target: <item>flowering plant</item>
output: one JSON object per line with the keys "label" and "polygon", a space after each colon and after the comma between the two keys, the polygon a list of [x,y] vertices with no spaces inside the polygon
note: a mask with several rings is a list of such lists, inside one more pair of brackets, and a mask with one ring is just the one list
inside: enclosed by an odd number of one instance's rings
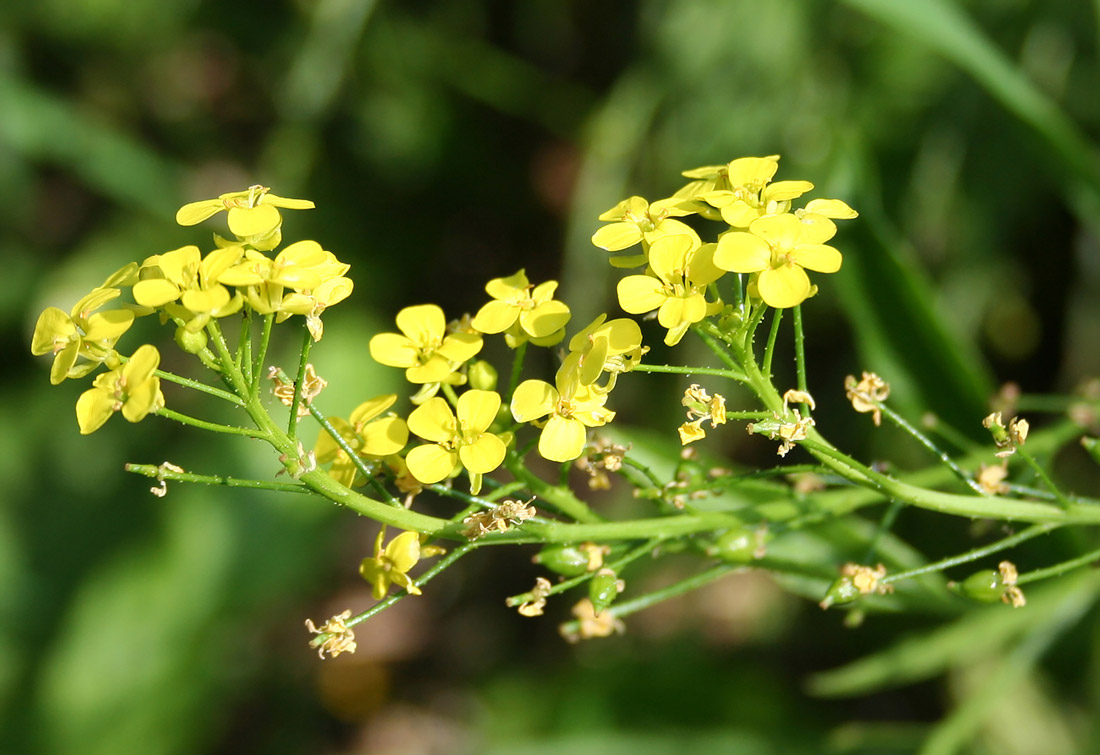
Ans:
{"label": "flowering plant", "polygon": [[[313,239],[283,245],[283,210],[308,210],[313,202],[276,196],[260,185],[184,206],[176,221],[191,226],[226,211],[230,238],[216,235],[210,252],[193,245],[147,257],[115,272],[67,312],[51,306],[39,318],[30,347],[35,354],[53,356],[52,383],[99,374],[75,402],[79,432],[93,434],[117,413],[133,423],[154,415],[202,430],[257,439],[270,445],[289,481],[229,479],[164,465],[128,464],[126,470],[156,479],[156,495],[174,481],[255,487],[318,496],[380,523],[373,555],[363,557],[358,569],[378,603],[354,615],[351,609],[309,628],[321,657],[355,651],[354,626],[410,595],[431,594],[424,586],[458,559],[486,545],[537,544],[534,560],[545,572],[530,591],[505,598],[525,616],[541,616],[554,596],[578,590],[561,634],[572,641],[622,632],[630,614],[739,570],[762,569],[823,607],[898,611],[927,600],[1027,602],[1022,586],[1069,571],[1100,557],[1100,550],[1021,573],[1010,560],[950,583],[943,571],[991,556],[1062,526],[1100,524],[1100,501],[1067,494],[1054,482],[1043,461],[1076,436],[1099,461],[1097,440],[1083,436],[1100,406],[1096,398],[1080,400],[1074,418],[1030,434],[1028,420],[993,411],[984,421],[990,445],[956,455],[889,407],[890,384],[872,371],[811,392],[802,338],[801,307],[817,293],[817,279],[842,267],[837,222],[858,217],[841,199],[802,199],[814,186],[802,180],[775,181],[779,157],[748,157],[684,172],[689,181],[666,199],[627,198],[603,214],[591,240],[625,273],[616,286],[618,305],[629,317],[601,314],[589,323],[575,323],[555,281],[531,282],[522,269],[487,282],[488,300],[470,300],[473,313],[451,319],[433,303],[408,306],[396,314],[396,331],[372,336],[368,351],[375,362],[404,371],[409,393],[372,396],[369,389],[348,417],[327,416],[318,399],[326,384],[309,363],[310,350],[324,339],[323,313],[353,293],[350,267]],[[684,392],[685,422],[666,431],[681,449],[671,474],[664,474],[615,436],[615,386],[658,372],[697,378]],[[845,400],[877,426],[886,418],[930,452],[931,467],[904,475],[862,462],[830,443],[815,421],[816,395]],[[903,507],[1026,525],[994,542],[960,554],[924,559],[890,528]],[[714,434],[738,426],[774,441],[780,463],[763,469],[738,469],[731,459],[705,467],[697,450]],[[154,316],[175,330],[175,343],[206,368],[199,379],[162,370],[159,349],[151,344],[118,350],[136,319]],[[697,571],[659,590],[635,592],[627,578],[633,565],[673,553],[694,554]],[[240,409],[250,422],[227,426],[173,410],[173,389],[195,390]],[[862,549],[861,557],[839,562],[817,558],[807,544],[836,525],[848,526]],[[568,481],[571,468],[584,471],[590,491],[619,485],[633,494],[629,516],[602,511]],[[275,325],[302,323],[298,367],[288,372],[267,362]],[[676,348],[690,332],[712,355],[704,366],[651,361],[649,338]],[[793,321],[794,385],[777,385],[771,372],[787,312]],[[512,353],[512,364],[502,371],[480,357],[486,340],[498,336]],[[530,349],[551,349],[559,361],[554,375],[530,375]],[[885,503],[888,509],[870,533],[857,512]],[[423,500],[446,498],[454,510],[444,516],[425,513]],[[726,398],[735,385],[741,389],[736,408]],[[806,461],[786,463],[797,447]]]}

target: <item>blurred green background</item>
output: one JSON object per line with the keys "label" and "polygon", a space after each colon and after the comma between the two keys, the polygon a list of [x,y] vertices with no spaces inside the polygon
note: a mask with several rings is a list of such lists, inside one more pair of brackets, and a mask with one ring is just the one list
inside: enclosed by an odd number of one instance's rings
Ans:
{"label": "blurred green background", "polygon": [[[729,578],[702,592],[631,618],[626,636],[568,647],[555,634],[565,600],[541,620],[521,620],[502,600],[532,584],[526,551],[480,552],[358,631],[359,653],[322,663],[309,651],[303,622],[371,604],[355,569],[374,537],[369,523],[290,496],[173,486],[162,500],[120,469],[123,462],[174,462],[189,470],[269,477],[275,461],[248,444],[214,442],[160,420],[131,426],[117,419],[90,438],[78,436],[73,410],[80,384],[48,385],[48,360],[28,356],[34,320],[46,305],[66,308],[122,263],[209,238],[210,226],[183,230],[172,223],[179,204],[262,183],[282,195],[315,199],[316,211],[286,214],[285,238],[315,238],[352,266],[355,295],[326,315],[326,335],[313,360],[331,384],[323,408],[334,415],[398,385],[396,372],[370,365],[365,344],[404,305],[435,301],[454,316],[481,306],[485,281],[525,267],[533,282],[556,276],[579,324],[601,310],[616,312],[613,272],[589,241],[598,214],[629,194],[662,197],[680,186],[679,171],[747,155],[782,154],[779,178],[812,179],[816,196],[842,197],[863,214],[839,233],[845,265],[804,308],[819,426],[844,447],[889,457],[897,436],[871,433],[839,400],[843,375],[873,368],[894,384],[893,404],[914,419],[931,410],[973,435],[998,384],[1014,379],[1028,392],[1067,391],[1100,371],[1100,167],[1100,3],[1077,0],[940,0],[567,2],[304,0],[248,4],[191,0],[44,0],[0,6],[0,320],[7,359],[0,408],[0,751],[16,753],[711,753],[913,752],[932,732],[972,752],[1064,753],[1098,751],[1100,627],[1090,601],[1059,613],[1058,630],[1009,688],[953,740],[943,733],[996,667],[1032,633],[984,643],[978,626],[907,684],[855,686],[849,697],[827,698],[807,680],[916,632],[934,632],[952,617],[874,616],[856,630],[753,573]],[[622,418],[673,433],[678,412],[672,382],[639,375],[615,395]],[[929,559],[967,549],[982,536],[918,513],[899,521]],[[732,430],[716,437],[711,450],[770,465],[773,450]],[[1042,540],[1019,565],[1039,567],[1092,542],[1080,533]],[[1097,494],[1080,454],[1058,460],[1079,493]],[[205,403],[174,390],[169,404],[202,415]],[[639,580],[669,580],[676,563]],[[166,348],[167,368],[191,368]]]}

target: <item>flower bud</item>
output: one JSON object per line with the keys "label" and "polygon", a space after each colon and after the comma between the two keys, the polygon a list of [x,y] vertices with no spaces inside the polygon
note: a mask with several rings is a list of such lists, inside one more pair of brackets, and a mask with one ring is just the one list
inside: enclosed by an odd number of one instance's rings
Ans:
{"label": "flower bud", "polygon": [[861,596],[861,592],[854,582],[851,576],[846,575],[840,577],[831,584],[827,591],[825,596],[819,604],[822,609],[826,609],[834,605],[841,605],[853,602]]}
{"label": "flower bud", "polygon": [[991,603],[1000,601],[1004,590],[1004,585],[1000,573],[994,570],[983,570],[974,573],[956,586],[957,591],[964,596],[977,601]]}
{"label": "flower bud", "polygon": [[181,326],[176,329],[175,336],[175,341],[180,348],[185,352],[192,354],[196,354],[203,350],[207,344],[207,336],[204,330],[200,330],[192,332]]}
{"label": "flower bud", "polygon": [[488,362],[484,360],[478,360],[469,365],[467,375],[469,386],[473,389],[491,391],[496,389],[498,378],[497,370]]}
{"label": "flower bud", "polygon": [[742,526],[732,528],[724,533],[711,545],[707,547],[706,551],[708,555],[730,563],[747,563],[762,556],[765,535],[763,531],[752,529]]}

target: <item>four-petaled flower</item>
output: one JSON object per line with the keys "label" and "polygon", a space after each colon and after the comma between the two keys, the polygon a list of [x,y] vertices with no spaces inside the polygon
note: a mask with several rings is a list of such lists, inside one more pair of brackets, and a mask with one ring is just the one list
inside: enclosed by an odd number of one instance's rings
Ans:
{"label": "four-petaled flower", "polygon": [[[76,303],[69,314],[55,307],[48,307],[39,317],[32,337],[31,352],[39,356],[52,353],[54,357],[50,378],[52,384],[58,384],[67,378],[78,378],[87,375],[102,363],[115,359],[114,347],[118,340],[131,326],[136,314],[129,309],[118,309],[101,312],[95,311],[120,295],[120,289],[112,287],[98,287]],[[120,271],[136,272],[137,268],[135,264]],[[80,357],[88,361],[77,364]]]}
{"label": "four-petaled flower", "polygon": [[501,404],[501,397],[497,392],[472,389],[459,396],[454,413],[446,400],[437,396],[429,399],[412,411],[407,420],[409,430],[429,442],[411,449],[405,458],[410,474],[422,483],[429,484],[441,482],[461,466],[469,472],[472,493],[476,495],[480,491],[483,474],[493,471],[503,462],[506,452],[506,444],[499,436],[488,431],[495,419]]}
{"label": "four-petaled flower", "polygon": [[605,425],[614,418],[615,412],[604,408],[608,395],[580,382],[579,353],[573,352],[565,361],[555,376],[556,386],[537,379],[526,380],[517,386],[511,402],[511,410],[516,422],[533,422],[548,416],[542,428],[538,448],[539,454],[550,461],[565,462],[578,458],[583,451],[586,442],[587,428]]}
{"label": "four-petaled flower", "polygon": [[763,158],[749,157],[733,160],[726,166],[725,177],[730,189],[720,189],[704,194],[701,198],[712,206],[719,209],[723,220],[733,228],[746,228],[758,218],[771,215],[778,215],[789,212],[791,201],[813,188],[813,184],[807,181],[791,180],[771,183],[771,179],[777,171],[779,156],[774,155]]}
{"label": "four-petaled flower", "polygon": [[712,244],[700,244],[698,237],[692,234],[662,236],[653,242],[649,254],[649,267],[651,274],[626,276],[618,282],[617,290],[620,306],[628,313],[641,314],[657,309],[659,323],[668,330],[664,342],[671,347],[680,341],[690,325],[700,321],[708,314],[716,312],[721,302],[706,302],[705,295],[707,286],[720,278],[725,272],[716,265],[716,246]]}
{"label": "four-petaled flower", "polygon": [[385,333],[374,335],[369,344],[370,354],[374,360],[382,364],[406,369],[405,378],[412,383],[438,386],[442,382],[458,386],[465,382],[465,376],[455,371],[482,349],[482,338],[475,333],[461,332],[448,334],[443,310],[436,305],[429,304],[403,308],[397,315],[396,322],[401,334]]}
{"label": "four-petaled flower", "polygon": [[759,296],[767,305],[777,308],[789,308],[799,304],[815,292],[804,269],[827,273],[835,272],[841,268],[842,256],[836,249],[823,243],[831,238],[835,232],[835,224],[803,223],[791,214],[763,216],[750,224],[747,232],[733,231],[721,236],[713,256],[713,264],[723,270],[739,273],[756,273],[755,288]]}
{"label": "four-petaled flower", "polygon": [[160,358],[159,352],[153,345],[142,345],[125,363],[109,372],[99,375],[93,382],[93,387],[82,394],[76,403],[76,413],[81,434],[89,434],[100,428],[114,412],[120,411],[127,420],[135,423],[141,421],[148,414],[164,406],[164,398],[160,390],[159,379],[155,374]]}
{"label": "four-petaled flower", "polygon": [[[599,216],[599,220],[613,222],[600,228],[592,237],[592,243],[596,246],[611,252],[623,250],[642,242],[647,246],[661,236],[668,234],[693,234],[689,226],[675,218],[692,214],[693,210],[676,197],[650,203],[640,196],[632,196]],[[646,261],[645,253],[632,255],[613,257],[609,260],[613,266],[628,268],[642,266]]]}
{"label": "four-petaled flower", "polygon": [[[405,420],[393,414],[384,414],[397,400],[396,393],[373,398],[360,404],[351,414],[348,420],[332,416],[327,420],[360,458],[369,461],[376,461],[399,452],[405,447],[408,439],[408,428]],[[348,487],[364,481],[355,462],[326,430],[322,429],[314,449],[318,464],[331,464],[329,476]]]}
{"label": "four-petaled flower", "polygon": [[270,193],[267,187],[255,185],[246,190],[222,194],[218,198],[193,202],[181,207],[176,216],[176,223],[185,226],[195,225],[222,211],[227,211],[227,220],[230,231],[242,242],[262,251],[274,249],[281,241],[281,216],[277,208],[292,209],[311,209],[316,205],[310,200],[285,198]]}
{"label": "four-petaled flower", "polygon": [[486,285],[485,290],[493,299],[481,308],[471,322],[473,328],[485,334],[505,333],[508,345],[513,348],[529,339],[537,346],[550,346],[559,342],[564,336],[564,328],[570,318],[570,311],[565,303],[552,299],[558,285],[557,281],[548,281],[533,287],[529,282],[523,269],[511,276],[493,279]]}
{"label": "four-petaled flower", "polygon": [[223,317],[239,311],[244,300],[238,293],[232,294],[218,279],[239,261],[244,253],[243,247],[235,245],[217,249],[203,258],[198,247],[190,245],[148,258],[141,265],[140,280],[133,285],[133,297],[138,304],[150,308],[163,308],[171,316],[185,321],[187,330],[194,332],[202,329],[212,317]]}
{"label": "four-petaled flower", "polygon": [[421,591],[414,581],[408,575],[408,571],[416,565],[421,557],[421,547],[418,533],[411,531],[403,532],[394,538],[383,548],[382,544],[385,534],[384,525],[378,533],[375,543],[374,555],[363,559],[359,568],[360,574],[372,587],[372,595],[375,600],[381,600],[388,592],[390,584],[403,588],[411,595],[420,595]]}

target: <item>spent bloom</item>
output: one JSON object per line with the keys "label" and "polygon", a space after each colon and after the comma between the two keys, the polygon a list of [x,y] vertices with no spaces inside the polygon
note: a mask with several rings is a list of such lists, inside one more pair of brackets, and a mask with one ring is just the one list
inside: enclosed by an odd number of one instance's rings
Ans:
{"label": "spent bloom", "polygon": [[845,380],[846,397],[850,401],[857,412],[864,413],[871,412],[874,424],[878,427],[881,423],[881,405],[888,398],[890,391],[890,385],[875,373],[864,371],[859,382],[851,375],[847,376]]}
{"label": "spent bloom", "polygon": [[685,446],[706,436],[702,426],[703,422],[709,420],[712,429],[726,422],[725,398],[719,394],[709,395],[706,390],[697,384],[692,384],[685,392],[682,401],[682,405],[687,408],[687,421],[678,428],[681,444]]}
{"label": "spent bloom", "polygon": [[488,431],[496,417],[501,404],[501,396],[494,391],[472,389],[459,396],[454,413],[445,399],[438,397],[430,398],[411,412],[407,421],[409,430],[429,442],[411,449],[405,458],[410,474],[422,483],[429,484],[441,482],[462,466],[470,473],[471,493],[477,494],[481,487],[482,475],[496,469],[503,462],[506,452],[506,443],[501,437]]}
{"label": "spent bloom", "polygon": [[351,616],[351,610],[349,609],[330,618],[319,628],[315,626],[311,619],[305,619],[305,625],[308,631],[319,636],[311,639],[310,646],[317,648],[319,657],[324,660],[326,651],[333,659],[343,652],[355,653],[357,646],[353,630],[347,626],[347,621]]}
{"label": "spent bloom", "polygon": [[135,423],[164,406],[164,399],[156,372],[161,355],[153,345],[142,345],[124,364],[98,376],[93,383],[93,387],[82,394],[76,404],[77,419],[81,434],[89,434],[100,428],[115,412],[120,411],[128,421]]}
{"label": "spent bloom", "polygon": [[637,314],[658,310],[658,322],[668,330],[664,342],[671,347],[680,341],[690,325],[701,321],[706,315],[715,313],[721,305],[721,301],[707,302],[705,297],[707,286],[719,279],[725,272],[716,265],[716,246],[712,244],[701,244],[695,233],[662,236],[652,243],[649,254],[649,274],[625,276],[617,285],[618,299],[621,307],[628,313]]}
{"label": "spent bloom", "polygon": [[805,270],[830,273],[840,270],[842,259],[840,252],[824,243],[835,234],[835,226],[805,223],[789,214],[763,216],[751,222],[747,231],[731,231],[721,236],[713,256],[713,264],[722,270],[739,273],[755,273],[755,289],[758,295],[767,305],[777,308],[790,308],[816,293]]}
{"label": "spent bloom", "polygon": [[571,316],[567,305],[553,298],[558,285],[557,281],[548,281],[535,286],[529,283],[523,269],[511,276],[491,280],[484,289],[493,299],[480,309],[471,322],[473,328],[485,334],[505,333],[508,345],[513,348],[529,339],[538,346],[551,346],[559,342],[564,336],[564,328]]}

